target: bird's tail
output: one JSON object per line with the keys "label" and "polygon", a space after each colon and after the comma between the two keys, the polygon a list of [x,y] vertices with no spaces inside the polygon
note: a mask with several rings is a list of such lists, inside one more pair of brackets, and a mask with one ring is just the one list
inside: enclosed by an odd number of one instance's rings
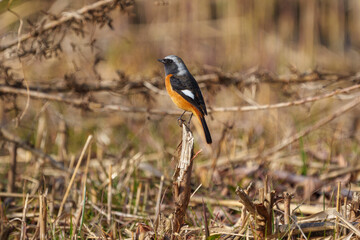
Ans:
{"label": "bird's tail", "polygon": [[212,139],[206,122],[204,116],[198,116],[201,123],[203,127],[204,132],[206,140],[207,143],[210,144],[212,143]]}

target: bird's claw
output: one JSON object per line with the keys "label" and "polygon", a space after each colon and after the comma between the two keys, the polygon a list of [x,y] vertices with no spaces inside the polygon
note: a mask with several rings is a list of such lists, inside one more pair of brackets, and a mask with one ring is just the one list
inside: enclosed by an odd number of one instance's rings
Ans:
{"label": "bird's claw", "polygon": [[180,117],[180,118],[177,119],[178,123],[179,126],[183,126],[181,125],[186,121]]}

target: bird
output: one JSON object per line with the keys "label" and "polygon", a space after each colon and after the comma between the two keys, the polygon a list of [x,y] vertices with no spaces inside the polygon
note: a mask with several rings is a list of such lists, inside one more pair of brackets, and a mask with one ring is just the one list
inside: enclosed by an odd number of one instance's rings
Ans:
{"label": "bird", "polygon": [[189,122],[190,122],[192,115],[195,115],[201,124],[203,128],[205,137],[208,144],[212,144],[212,138],[205,119],[205,115],[207,115],[207,111],[203,96],[197,82],[187,68],[185,64],[181,58],[177,56],[173,55],[169,55],[162,59],[158,59],[158,61],[164,64],[165,74],[165,86],[168,93],[175,105],[184,111],[181,115],[179,119],[181,120],[183,115],[187,111],[192,113],[190,117]]}

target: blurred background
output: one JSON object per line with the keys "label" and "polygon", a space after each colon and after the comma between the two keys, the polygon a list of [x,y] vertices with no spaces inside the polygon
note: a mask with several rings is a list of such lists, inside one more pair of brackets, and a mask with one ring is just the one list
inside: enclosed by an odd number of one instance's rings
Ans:
{"label": "blurred background", "polygon": [[[359,30],[358,1],[354,0],[338,1],[334,0],[323,1],[256,1],[145,1],[135,1],[132,8],[125,14],[113,12],[113,30],[106,28],[93,32],[93,37],[97,39],[96,46],[100,49],[110,67],[132,73],[152,74],[158,66],[152,59],[171,54],[180,55],[195,67],[204,64],[215,65],[224,69],[235,71],[256,66],[260,66],[276,71],[286,71],[288,64],[292,64],[303,70],[316,66],[342,69],[356,69],[358,65]],[[24,32],[27,28],[29,19],[34,23],[44,18],[44,13],[55,14],[74,11],[90,1],[12,1],[11,9],[24,19]],[[1,7],[0,30],[3,38],[11,32],[17,33],[19,22],[17,16],[7,10],[8,1],[1,1]]]}
{"label": "blurred background", "polygon": [[[334,112],[359,94],[344,94],[311,103],[285,108],[260,111],[220,111],[215,108],[251,106],[288,102],[324,94],[356,84],[360,62],[360,2],[356,0],[297,0],[291,1],[269,0],[197,0],[137,0],[122,9],[110,10],[101,24],[73,12],[94,2],[90,1],[51,0],[9,1],[2,0],[0,6],[0,84],[16,88],[51,94],[70,100],[79,100],[107,105],[129,107],[130,110],[87,109],[67,102],[33,97],[28,100],[26,94],[11,94],[2,92],[0,103],[1,126],[32,146],[43,151],[69,167],[79,155],[88,135],[93,134],[95,138],[91,165],[98,176],[91,184],[102,186],[96,195],[104,191],[101,181],[105,181],[107,165],[111,165],[119,174],[114,182],[121,182],[125,177],[124,162],[134,162],[133,175],[122,184],[131,192],[135,192],[138,182],[154,185],[162,174],[170,180],[175,163],[172,159],[180,142],[181,132],[176,120],[181,113],[171,101],[164,89],[164,66],[155,60],[171,54],[180,56],[198,81],[210,113],[207,120],[213,139],[213,145],[206,145],[200,125],[193,118],[192,127],[195,138],[195,151],[203,150],[196,159],[194,185],[204,184],[199,194],[231,198],[235,194],[230,186],[246,185],[253,180],[261,187],[265,173],[281,170],[297,175],[317,177],[336,168],[355,165],[359,159],[358,109],[354,109],[281,150],[272,158],[258,158],[246,161],[248,155],[263,152]],[[60,175],[47,163],[19,148],[17,172],[14,191],[31,190],[29,177],[39,180],[44,174],[47,179],[58,179]],[[19,28],[23,34],[39,29],[47,23],[74,14],[76,22],[66,24],[22,43],[23,50],[18,47],[4,48],[8,43],[17,39]],[[304,189],[304,183],[291,183],[281,180],[272,182],[273,189],[293,191],[299,197],[310,197],[314,191],[319,191],[319,185]],[[10,157],[8,148],[4,140],[0,168],[0,188],[6,192]],[[357,172],[345,178],[344,183],[358,183]],[[142,112],[132,111],[133,108],[145,108]],[[92,85],[98,90],[83,90]],[[119,197],[119,204],[129,200]],[[97,89],[104,85],[111,86],[106,89]],[[319,202],[318,195],[310,199]],[[152,109],[159,110],[159,114],[153,113]],[[60,199],[63,189],[57,193]],[[21,57],[15,54],[20,49]]]}

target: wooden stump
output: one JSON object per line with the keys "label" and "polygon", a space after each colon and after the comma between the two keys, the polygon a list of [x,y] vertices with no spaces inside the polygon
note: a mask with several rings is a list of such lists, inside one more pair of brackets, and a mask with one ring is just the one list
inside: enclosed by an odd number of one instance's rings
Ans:
{"label": "wooden stump", "polygon": [[181,228],[184,223],[187,208],[189,203],[191,191],[191,179],[192,167],[194,140],[192,133],[188,127],[183,123],[182,126],[183,131],[182,140],[181,151],[178,163],[173,176],[173,194],[175,205],[175,209],[173,221],[172,238],[173,240],[178,232],[179,233]]}

